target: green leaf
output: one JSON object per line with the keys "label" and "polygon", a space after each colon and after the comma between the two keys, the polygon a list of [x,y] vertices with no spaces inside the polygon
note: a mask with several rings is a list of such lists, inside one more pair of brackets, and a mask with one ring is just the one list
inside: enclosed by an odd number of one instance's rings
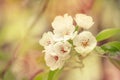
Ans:
{"label": "green leaf", "polygon": [[58,77],[58,72],[59,74],[61,70],[58,70],[52,71],[51,70],[49,71],[48,80],[57,80],[56,77]]}
{"label": "green leaf", "polygon": [[116,41],[112,41],[114,42],[109,42],[101,46],[101,47],[103,50],[113,54],[116,55],[116,52],[117,54],[120,50],[120,42]]}
{"label": "green leaf", "polygon": [[33,79],[36,80],[43,80],[43,75],[39,74],[40,75],[35,75],[37,76]]}
{"label": "green leaf", "polygon": [[34,79],[35,80],[47,80],[47,74],[49,73],[41,73],[37,75],[36,75]]}
{"label": "green leaf", "polygon": [[109,38],[119,33],[120,33],[120,28],[110,28],[112,29],[107,29],[100,32],[96,37],[97,41],[101,41]]}
{"label": "green leaf", "polygon": [[115,59],[111,58],[109,58],[110,62],[120,70],[120,60]]}

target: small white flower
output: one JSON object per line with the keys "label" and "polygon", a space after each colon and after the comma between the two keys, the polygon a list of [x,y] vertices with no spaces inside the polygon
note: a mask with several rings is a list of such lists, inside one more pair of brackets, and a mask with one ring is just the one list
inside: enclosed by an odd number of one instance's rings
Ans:
{"label": "small white flower", "polygon": [[78,35],[74,38],[73,43],[75,46],[75,50],[83,56],[85,56],[93,50],[96,46],[97,42],[95,38],[92,34],[92,33],[88,31],[84,31],[80,33],[78,34],[80,35]]}
{"label": "small white flower", "polygon": [[67,42],[58,42],[53,45],[50,45],[46,47],[45,48],[45,59],[47,66],[49,66],[51,70],[60,69],[62,68],[65,62],[70,56],[69,54],[71,49],[71,44]]}
{"label": "small white flower", "polygon": [[76,22],[78,26],[84,29],[88,29],[94,24],[93,20],[91,16],[88,16],[84,14],[76,14],[75,19]]}
{"label": "small white flower", "polygon": [[65,62],[64,60],[61,60],[61,57],[57,55],[45,54],[45,60],[48,67],[49,65],[51,71],[52,70],[61,69],[63,66]]}
{"label": "small white flower", "polygon": [[68,59],[66,57],[68,56],[71,50],[71,46],[72,47],[70,43],[66,42],[57,42],[54,46],[56,54],[57,52],[59,56],[60,55],[63,59]]}
{"label": "small white flower", "polygon": [[52,26],[54,30],[55,31],[53,31],[55,35],[54,38],[57,42],[58,41],[64,40],[65,41],[74,37],[72,36],[76,34],[74,34],[75,28],[73,24],[73,20],[71,16],[68,16],[68,14],[65,14],[63,18],[63,16],[59,16],[55,17],[54,21],[52,22]]}
{"label": "small white flower", "polygon": [[53,45],[50,45],[46,47],[45,48],[45,52],[44,50],[45,54],[55,55],[57,55],[61,56],[62,60],[64,60],[68,59],[70,51],[71,51],[71,44],[67,42],[58,42]]}
{"label": "small white flower", "polygon": [[43,47],[48,46],[55,43],[55,41],[53,39],[53,33],[49,31],[49,32],[43,34],[42,38],[39,40],[40,45],[45,46]]}
{"label": "small white flower", "polygon": [[50,46],[46,46],[44,52],[46,53],[44,54],[56,55],[58,54],[55,52],[55,48],[54,45],[48,45]]}
{"label": "small white flower", "polygon": [[63,27],[68,27],[73,26],[73,20],[71,16],[68,16],[68,14],[65,14],[63,18],[63,16],[56,16],[53,22],[52,23],[53,30],[54,29],[56,30],[63,29]]}

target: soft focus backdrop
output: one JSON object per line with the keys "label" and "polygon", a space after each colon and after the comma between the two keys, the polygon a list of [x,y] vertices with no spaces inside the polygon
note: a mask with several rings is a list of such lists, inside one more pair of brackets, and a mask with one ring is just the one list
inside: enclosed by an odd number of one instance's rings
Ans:
{"label": "soft focus backdrop", "polygon": [[[67,13],[73,16],[77,13],[83,13],[89,15],[93,17],[95,23],[93,27],[89,30],[95,35],[102,30],[107,28],[116,27],[120,27],[120,0],[0,0],[0,80],[41,80],[45,77],[47,76],[48,68],[45,64],[43,56],[45,55],[41,52],[42,48],[39,44],[39,40],[41,37],[42,33],[43,33],[49,30],[52,30],[51,26],[51,22],[52,22],[55,16],[60,15]],[[93,55],[84,61],[84,62],[86,66],[85,67],[83,71],[78,70],[80,69],[70,69],[66,71],[63,71],[61,74],[60,80],[120,80],[120,71],[104,58],[100,58],[99,56]],[[105,41],[105,42],[113,40],[119,40],[120,42],[120,35],[117,35],[110,39]]]}

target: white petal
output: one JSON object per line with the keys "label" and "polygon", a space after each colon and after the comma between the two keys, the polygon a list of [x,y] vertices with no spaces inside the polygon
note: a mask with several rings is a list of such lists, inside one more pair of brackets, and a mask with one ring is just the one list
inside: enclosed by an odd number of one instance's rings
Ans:
{"label": "white petal", "polygon": [[63,18],[63,16],[56,16],[53,22],[52,21],[52,25],[53,29],[58,30],[60,30],[64,27],[68,27],[72,25],[73,24],[73,20],[71,16],[68,16],[68,14],[65,14]]}
{"label": "white petal", "polygon": [[57,55],[55,56],[58,56],[58,60],[55,60],[53,55],[47,54],[45,54],[45,59],[47,66],[49,66],[51,70],[61,69],[63,66],[65,61],[61,60],[61,58]]}
{"label": "white petal", "polygon": [[57,16],[52,23],[52,26],[54,30],[53,31],[55,35],[54,36],[54,40],[57,41],[61,41],[61,40],[65,41],[71,39],[75,30],[75,27],[73,25],[73,20],[71,16],[68,16],[68,14],[66,14],[62,17],[63,16]]}
{"label": "white petal", "polygon": [[76,14],[75,19],[76,22],[78,26],[84,28],[84,29],[88,29],[94,24],[93,20],[91,16],[88,16],[84,14]]}
{"label": "white petal", "polygon": [[76,30],[72,35],[71,39],[73,40],[77,35],[78,32]]}
{"label": "white petal", "polygon": [[55,52],[54,45],[48,45],[50,46],[46,46],[44,52],[46,53],[44,54],[56,55],[57,55]]}
{"label": "white petal", "polygon": [[45,46],[43,47],[48,46],[51,44],[54,44],[55,41],[53,39],[53,33],[51,32],[46,32],[48,33],[44,33],[42,37],[39,41],[40,45]]}
{"label": "white petal", "polygon": [[65,61],[62,60],[60,61],[53,66],[50,67],[51,70],[61,69],[64,65]]}
{"label": "white petal", "polygon": [[79,46],[80,44],[79,39],[80,41],[80,38],[78,34],[73,40],[73,44],[76,46]]}
{"label": "white petal", "polygon": [[67,28],[62,28],[64,29],[60,31],[59,29],[59,31],[55,30],[54,31],[55,34],[53,38],[54,38],[55,41],[66,41],[70,39],[72,39],[76,36],[77,32],[73,32],[75,31],[75,27],[74,26]]}
{"label": "white petal", "polygon": [[54,66],[54,65],[56,62],[52,55],[48,54],[45,54],[45,59],[47,66]]}
{"label": "white petal", "polygon": [[[92,34],[92,33],[88,31],[84,31],[82,32],[73,39],[73,43],[75,46],[75,50],[82,55],[84,55],[91,52],[96,46],[97,44],[97,42],[95,38]],[[82,45],[83,43],[83,41],[87,41],[88,42],[84,45],[86,46]]]}
{"label": "white petal", "polygon": [[56,54],[57,52],[58,54],[58,55],[62,56],[63,59],[65,57],[68,56],[71,50],[71,44],[67,42],[57,42],[54,46]]}

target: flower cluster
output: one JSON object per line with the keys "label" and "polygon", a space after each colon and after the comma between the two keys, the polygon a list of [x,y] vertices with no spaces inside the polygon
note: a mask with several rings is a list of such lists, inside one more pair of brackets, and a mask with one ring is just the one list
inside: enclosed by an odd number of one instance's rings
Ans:
{"label": "flower cluster", "polygon": [[[70,56],[71,49],[75,49],[75,50],[79,55],[84,56],[85,56],[93,50],[96,46],[97,42],[95,38],[92,34],[91,32],[87,31],[87,29],[89,29],[94,23],[92,19],[92,17],[82,14],[76,14],[75,18],[74,19],[70,16],[67,14],[63,15],[65,16],[56,16],[52,23],[53,31],[54,32],[49,31],[49,32],[43,34],[43,35],[39,42],[41,46],[42,45],[43,46],[45,50],[43,51],[45,54],[45,59],[47,66],[49,66],[51,70],[61,69],[66,61],[67,60],[69,59],[71,55]],[[80,29],[82,29],[85,31],[80,31]]]}

